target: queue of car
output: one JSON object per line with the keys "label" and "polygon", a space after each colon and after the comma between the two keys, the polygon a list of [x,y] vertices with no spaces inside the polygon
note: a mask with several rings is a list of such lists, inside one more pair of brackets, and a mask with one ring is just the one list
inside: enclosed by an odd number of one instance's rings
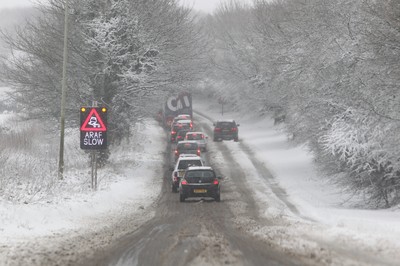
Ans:
{"label": "queue of car", "polygon": [[[188,198],[195,197],[210,197],[219,203],[220,199],[220,178],[210,166],[206,166],[204,161],[201,156],[201,152],[206,152],[208,137],[204,132],[194,130],[194,125],[191,116],[186,114],[182,114],[175,117],[172,121],[170,135],[170,142],[175,143],[174,154],[175,166],[172,168],[171,183],[172,192],[179,193],[181,203]],[[220,120],[214,123],[213,137],[213,141],[234,140],[236,143],[239,139],[238,132],[238,124],[233,120]]]}
{"label": "queue of car", "polygon": [[206,166],[204,161],[201,156],[201,152],[207,151],[207,144],[208,136],[203,132],[194,130],[192,118],[188,115],[179,115],[173,119],[171,126],[170,137],[170,142],[175,143],[174,153],[175,165],[172,169],[171,180],[171,186],[172,192],[177,193],[179,192],[181,202],[185,201],[185,199],[193,197],[209,197],[214,198],[215,201],[220,201],[220,187],[219,180],[214,171],[210,166]]}

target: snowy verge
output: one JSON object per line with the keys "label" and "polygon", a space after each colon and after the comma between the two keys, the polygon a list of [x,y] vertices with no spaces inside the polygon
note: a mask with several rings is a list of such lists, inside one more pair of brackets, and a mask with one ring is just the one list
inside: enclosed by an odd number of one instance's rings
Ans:
{"label": "snowy verge", "polygon": [[[287,248],[293,251],[307,248],[313,250],[314,242],[324,243],[338,252],[346,246],[354,245],[351,251],[362,250],[362,254],[369,250],[371,256],[384,256],[381,262],[391,264],[400,258],[398,252],[400,248],[400,213],[398,208],[383,210],[374,210],[355,208],[348,202],[350,197],[332,182],[331,178],[318,171],[313,159],[313,155],[308,151],[306,146],[292,146],[282,126],[276,126],[269,117],[259,117],[255,114],[242,114],[229,109],[229,106],[224,105],[224,112],[222,116],[221,107],[217,102],[204,101],[200,99],[195,103],[196,110],[207,115],[215,121],[219,119],[233,119],[240,124],[239,131],[240,143],[228,141],[224,143],[234,157],[248,173],[246,181],[254,190],[254,194],[261,211],[268,220],[277,221],[276,225],[250,229],[254,234],[266,239],[281,238],[281,248]],[[256,158],[270,173],[268,177],[260,176],[248,156]],[[278,186],[283,189],[284,196],[277,196],[273,186]],[[285,200],[294,205],[294,211],[288,205]],[[357,257],[353,257],[354,262],[357,262]],[[329,260],[324,262],[329,264]]]}
{"label": "snowy verge", "polygon": [[[71,193],[68,197],[60,198],[56,193],[52,201],[42,201],[26,204],[20,204],[4,201],[0,201],[0,258],[0,265],[18,265],[23,262],[41,265],[45,263],[43,254],[50,256],[55,250],[64,248],[66,253],[71,253],[71,258],[73,262],[77,251],[86,252],[97,249],[138,226],[153,216],[152,205],[157,199],[161,190],[163,172],[163,154],[165,150],[165,136],[157,123],[151,119],[141,124],[130,144],[131,146],[114,150],[110,158],[110,165],[98,170],[98,174],[103,177],[98,191]],[[91,244],[86,246],[84,241],[77,241],[73,244],[75,238],[86,238]],[[76,176],[75,179],[90,179],[90,169],[87,170],[88,176]],[[26,252],[32,258],[28,261],[21,259]],[[93,241],[100,236],[97,242]],[[72,178],[69,173],[68,178]]]}

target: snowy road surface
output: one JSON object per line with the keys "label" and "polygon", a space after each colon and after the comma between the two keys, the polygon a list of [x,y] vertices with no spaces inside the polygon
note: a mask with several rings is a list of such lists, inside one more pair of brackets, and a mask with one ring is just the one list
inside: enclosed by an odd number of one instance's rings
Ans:
{"label": "snowy road surface", "polygon": [[[366,211],[340,207],[341,198],[331,185],[315,179],[316,174],[309,159],[301,155],[301,148],[294,148],[287,144],[284,134],[272,128],[268,121],[257,121],[241,116],[240,142],[209,142],[209,152],[203,154],[212,166],[224,176],[220,203],[206,200],[190,200],[180,204],[178,194],[171,193],[169,163],[171,147],[167,146],[166,133],[153,123],[147,123],[145,135],[153,137],[145,141],[144,150],[135,156],[136,166],[125,163],[118,164],[119,174],[130,178],[107,186],[92,196],[61,201],[57,205],[42,203],[18,206],[1,201],[0,250],[0,265],[236,265],[397,265],[400,260],[399,247],[399,216],[397,210],[379,211]],[[218,115],[218,105],[197,104],[196,124],[211,136],[212,123],[207,117],[214,121]],[[239,115],[226,109],[224,115]],[[118,159],[128,163],[130,158]]]}

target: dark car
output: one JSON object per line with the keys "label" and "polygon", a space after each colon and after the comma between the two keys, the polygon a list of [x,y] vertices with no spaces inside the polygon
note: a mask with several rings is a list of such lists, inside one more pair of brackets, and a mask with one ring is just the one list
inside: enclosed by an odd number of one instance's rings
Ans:
{"label": "dark car", "polygon": [[178,123],[172,125],[171,129],[170,138],[171,142],[177,142],[177,135],[179,131],[183,130],[190,131],[191,129],[191,124],[189,123],[182,123],[178,122]]}
{"label": "dark car", "polygon": [[175,156],[176,160],[181,154],[194,154],[200,156],[201,154],[201,152],[198,143],[195,141],[179,141],[177,145],[175,151]]}
{"label": "dark car", "polygon": [[179,130],[177,133],[176,137],[176,141],[179,142],[185,140],[186,137],[186,133],[190,132],[190,130],[185,129],[183,130]]}
{"label": "dark car", "polygon": [[179,187],[180,197],[180,202],[184,202],[186,198],[195,197],[209,197],[214,198],[215,201],[220,202],[220,185],[219,180],[216,175],[214,171],[211,167],[205,166],[194,166],[192,167],[188,167],[183,178],[180,181]]}
{"label": "dark car", "polygon": [[239,141],[238,134],[238,128],[239,124],[238,124],[233,120],[225,120],[221,121],[217,121],[214,125],[214,132],[213,141],[232,140],[237,141],[235,142]]}

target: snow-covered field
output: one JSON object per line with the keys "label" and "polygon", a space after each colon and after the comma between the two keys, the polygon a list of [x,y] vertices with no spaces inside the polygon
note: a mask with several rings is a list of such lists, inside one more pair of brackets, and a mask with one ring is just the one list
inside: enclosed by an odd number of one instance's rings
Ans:
{"label": "snow-covered field", "polygon": [[[73,131],[66,137],[66,167],[64,180],[56,180],[50,186],[54,191],[49,193],[48,188],[43,188],[47,195],[27,197],[27,200],[20,201],[15,198],[7,198],[0,194],[0,265],[54,265],[54,261],[63,265],[66,261],[57,262],[57,255],[50,252],[54,248],[64,252],[64,257],[74,257],[73,250],[77,250],[76,246],[70,249],[71,241],[66,243],[65,239],[79,239],[75,243],[83,254],[89,255],[92,250],[105,246],[115,239],[133,230],[152,217],[153,213],[151,206],[159,196],[163,179],[163,164],[166,141],[164,132],[160,128],[157,122],[151,119],[138,125],[134,135],[129,142],[124,142],[122,146],[116,149],[112,147],[113,152],[110,158],[110,165],[98,170],[99,183],[97,192],[90,189],[90,167],[87,154],[79,148],[79,130]],[[9,125],[9,121],[16,117],[12,114],[5,112],[0,115],[0,126]],[[17,183],[15,195],[28,194],[28,187]],[[27,151],[14,150],[17,154],[29,163],[33,160],[30,155],[20,154]],[[0,169],[3,175],[0,179],[0,184],[4,184],[6,178],[4,169]],[[80,169],[72,169],[68,163],[73,163]],[[5,194],[6,189],[0,186],[0,193]],[[121,224],[122,220],[130,220],[129,224]],[[56,164],[56,160],[50,156],[47,160],[52,161]],[[52,147],[56,151],[51,155],[57,154],[58,147]],[[106,230],[114,226],[116,230]],[[147,139],[148,134],[153,137]],[[43,185],[50,185],[48,181]],[[40,191],[36,194],[45,194]]]}
{"label": "snow-covered field", "polygon": [[[250,182],[256,184],[254,194],[261,210],[268,219],[274,217],[286,223],[278,226],[259,227],[249,226],[248,231],[257,236],[266,239],[280,235],[282,248],[292,249],[313,248],[312,241],[316,239],[320,242],[335,242],[338,249],[342,243],[358,245],[364,250],[370,249],[372,256],[384,255],[391,258],[390,263],[399,259],[400,241],[400,212],[398,208],[382,210],[353,209],[348,196],[329,182],[329,178],[318,172],[314,164],[312,155],[308,153],[306,147],[295,147],[290,144],[281,126],[274,126],[270,119],[239,114],[225,109],[223,118],[234,118],[240,125],[240,143],[226,143],[234,157],[242,162],[242,167],[252,173]],[[90,245],[97,245],[101,248],[126,233],[133,230],[153,216],[151,207],[161,191],[163,158],[167,141],[164,132],[155,121],[149,120],[141,124],[133,139],[113,152],[110,166],[99,170],[99,175],[103,178],[98,191],[66,191],[52,194],[53,200],[45,199],[32,202],[16,202],[1,198],[0,203],[0,265],[20,265],[22,260],[27,264],[34,264],[43,261],[36,249],[46,252],[53,247],[61,247],[66,238],[76,238],[81,240],[82,249],[87,249],[86,255],[90,256]],[[220,118],[220,106],[214,102],[201,103],[194,100],[195,109],[215,119]],[[118,221],[131,216],[132,224],[122,225],[106,238],[96,238],[104,228],[118,225]],[[258,175],[249,158],[249,152],[265,167],[270,170],[271,176],[267,178]],[[295,206],[296,211],[288,207],[281,197],[275,195],[274,187],[284,188],[285,198]],[[88,167],[83,176],[67,174],[70,179],[90,179],[90,172]],[[64,249],[65,254],[69,253],[67,244]],[[2,114],[0,121],[5,117],[10,114]],[[78,135],[70,137],[79,141]],[[25,256],[26,260],[20,259]]]}

